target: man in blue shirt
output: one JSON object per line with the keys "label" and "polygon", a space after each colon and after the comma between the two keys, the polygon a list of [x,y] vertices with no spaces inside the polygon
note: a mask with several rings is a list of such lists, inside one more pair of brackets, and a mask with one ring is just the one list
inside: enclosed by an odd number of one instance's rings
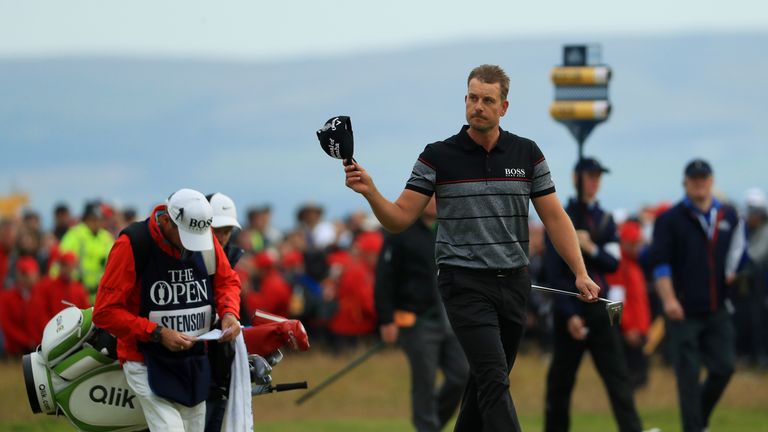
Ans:
{"label": "man in blue shirt", "polygon": [[[655,224],[650,256],[654,271],[655,284],[667,319],[666,333],[669,340],[674,370],[676,375],[683,428],[684,432],[706,432],[713,409],[726,387],[734,370],[735,354],[733,325],[726,307],[728,286],[732,283],[745,250],[744,226],[733,208],[718,201],[713,195],[713,172],[709,162],[696,158],[686,166],[684,173],[685,198],[658,218]],[[700,382],[700,369],[703,364],[708,373],[704,383]]]}

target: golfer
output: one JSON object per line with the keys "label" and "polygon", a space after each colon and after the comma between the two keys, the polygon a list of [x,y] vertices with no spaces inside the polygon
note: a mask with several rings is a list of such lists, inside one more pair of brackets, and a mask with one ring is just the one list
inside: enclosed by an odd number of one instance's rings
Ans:
{"label": "golfer", "polygon": [[574,228],[557,197],[546,160],[535,142],[502,130],[498,124],[508,107],[509,78],[499,66],[483,64],[470,72],[465,103],[467,124],[455,135],[427,146],[419,157],[403,192],[394,203],[385,199],[376,188],[370,176],[358,163],[350,161],[345,167],[346,185],[366,198],[377,218],[387,230],[397,232],[409,227],[419,216],[432,195],[436,195],[439,226],[436,241],[436,258],[439,271],[438,285],[451,324],[470,364],[470,377],[466,387],[455,431],[521,431],[509,389],[509,375],[523,334],[526,305],[531,287],[528,271],[528,208],[531,200],[557,250],[575,276],[575,284],[583,301],[596,301],[599,289],[587,274]]}

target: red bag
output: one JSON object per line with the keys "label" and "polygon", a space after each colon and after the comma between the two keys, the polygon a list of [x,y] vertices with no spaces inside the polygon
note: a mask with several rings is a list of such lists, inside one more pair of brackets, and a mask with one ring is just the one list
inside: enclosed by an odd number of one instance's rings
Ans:
{"label": "red bag", "polygon": [[290,320],[276,315],[270,314],[257,310],[252,321],[252,327],[243,328],[244,339],[248,353],[263,356],[270,354],[284,346],[304,351],[308,350],[310,346],[307,334],[301,322],[297,320]]}

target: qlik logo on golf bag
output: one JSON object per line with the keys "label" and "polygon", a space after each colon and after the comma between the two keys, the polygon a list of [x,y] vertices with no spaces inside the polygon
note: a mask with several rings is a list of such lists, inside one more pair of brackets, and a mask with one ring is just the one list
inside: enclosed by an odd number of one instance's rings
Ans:
{"label": "qlik logo on golf bag", "polygon": [[48,386],[44,383],[40,383],[38,386],[38,392],[40,397],[39,399],[42,403],[44,412],[49,413],[55,410],[50,401],[54,398],[49,394]]}
{"label": "qlik logo on golf bag", "polygon": [[[142,430],[141,426],[146,424],[140,404],[135,394],[128,386],[125,375],[119,366],[110,366],[106,369],[97,369],[69,385],[75,388],[63,392],[57,399],[66,416],[75,424],[103,426],[105,431],[114,430]],[[97,430],[92,428],[84,430]]]}
{"label": "qlik logo on golf bag", "polygon": [[89,394],[90,399],[94,402],[124,408],[128,406],[131,409],[135,409],[133,402],[136,395],[131,392],[127,389],[123,388],[110,387],[109,390],[104,386],[100,385],[96,385],[90,389]]}

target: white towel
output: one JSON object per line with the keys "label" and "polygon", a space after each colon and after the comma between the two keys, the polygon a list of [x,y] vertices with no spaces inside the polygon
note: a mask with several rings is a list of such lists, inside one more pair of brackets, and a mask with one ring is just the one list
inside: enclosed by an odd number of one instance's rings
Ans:
{"label": "white towel", "polygon": [[223,423],[222,431],[227,432],[253,432],[253,420],[251,386],[247,352],[242,333],[242,331],[234,341],[235,345],[235,357],[232,364],[231,371],[230,391]]}

